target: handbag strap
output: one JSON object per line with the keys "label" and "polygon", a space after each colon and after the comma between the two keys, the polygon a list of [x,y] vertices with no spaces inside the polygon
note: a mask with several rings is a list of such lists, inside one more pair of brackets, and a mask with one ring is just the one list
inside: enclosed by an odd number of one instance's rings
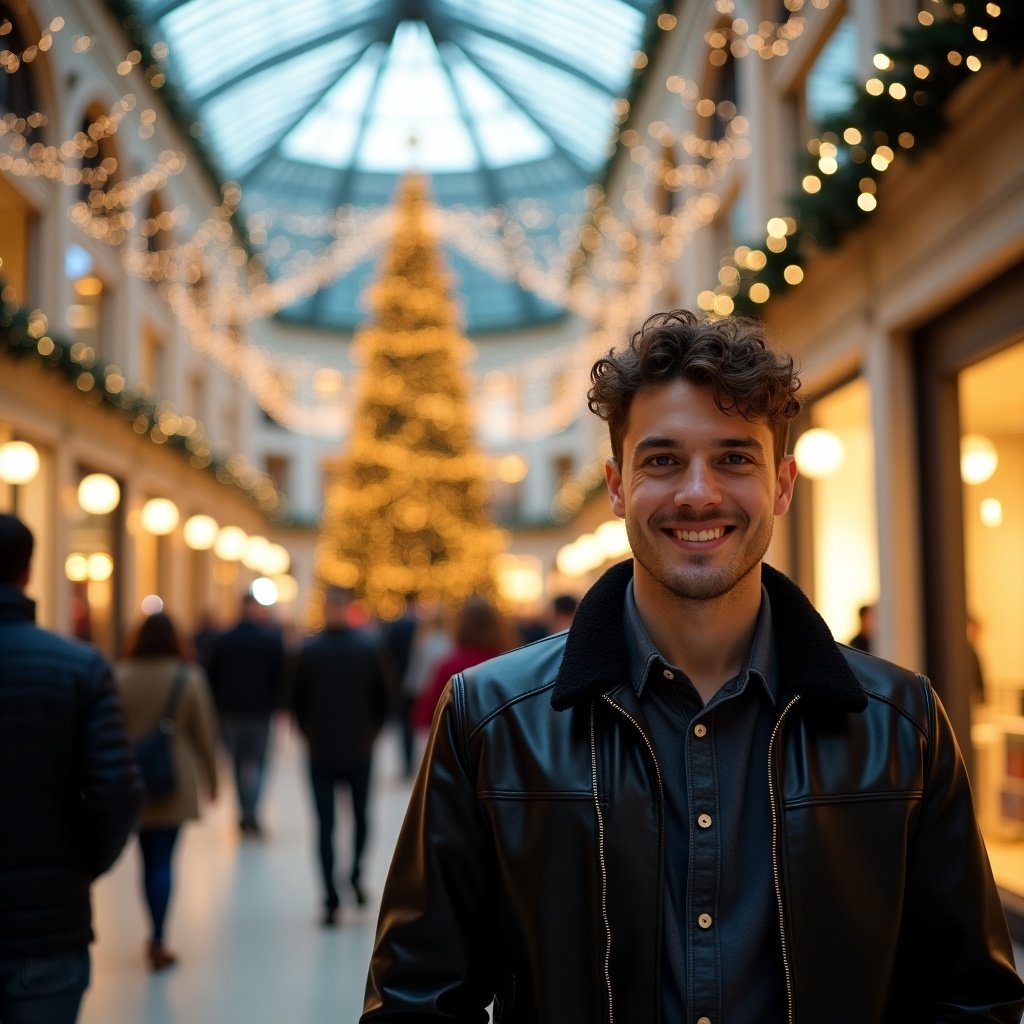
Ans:
{"label": "handbag strap", "polygon": [[159,721],[162,722],[167,720],[173,723],[175,717],[177,706],[183,691],[186,677],[187,667],[183,662],[177,670],[165,707]]}

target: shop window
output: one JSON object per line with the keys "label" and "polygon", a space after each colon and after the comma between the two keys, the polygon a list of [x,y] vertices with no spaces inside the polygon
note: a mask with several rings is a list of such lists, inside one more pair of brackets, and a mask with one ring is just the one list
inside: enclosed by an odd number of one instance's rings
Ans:
{"label": "shop window", "polygon": [[291,460],[288,456],[280,454],[266,454],[264,463],[266,472],[272,477],[279,491],[288,492],[291,481]]}
{"label": "shop window", "polygon": [[31,248],[34,237],[36,218],[33,210],[16,189],[0,176],[0,279],[5,287],[12,289],[15,302],[23,305],[27,302],[31,261]]}
{"label": "shop window", "polygon": [[96,468],[81,466],[77,473],[77,501],[73,512],[68,518],[64,573],[70,583],[68,621],[72,635],[95,644],[110,658],[119,654],[122,637],[118,600],[121,575],[123,524],[121,499],[123,484],[107,474],[100,475]]}
{"label": "shop window", "polygon": [[1024,641],[1020,613],[1024,605],[1024,419],[1020,382],[1024,373],[1024,343],[1018,343],[963,370],[958,377],[960,463],[968,640],[970,644],[972,731],[979,812],[998,880],[1019,892],[1024,888],[1024,678]]}
{"label": "shop window", "polygon": [[553,493],[557,493],[562,486],[571,480],[574,473],[575,465],[573,457],[568,454],[558,454],[551,459],[551,469],[553,489]]}
{"label": "shop window", "polygon": [[879,592],[878,545],[875,506],[874,447],[870,423],[870,397],[867,381],[859,378],[808,404],[809,428],[796,438],[794,448],[805,491],[810,490],[814,604],[838,640],[846,642],[859,632],[858,608],[875,603]]}
{"label": "shop window", "polygon": [[158,398],[165,395],[167,386],[167,353],[164,338],[148,323],[143,329],[141,352],[140,380],[149,390],[151,397]]}

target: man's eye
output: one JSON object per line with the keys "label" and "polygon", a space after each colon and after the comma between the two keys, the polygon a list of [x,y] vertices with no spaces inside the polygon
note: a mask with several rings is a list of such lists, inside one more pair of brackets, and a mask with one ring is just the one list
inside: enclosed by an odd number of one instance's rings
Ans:
{"label": "man's eye", "polygon": [[672,456],[665,454],[651,456],[646,463],[651,466],[662,467],[673,465],[675,461]]}
{"label": "man's eye", "polygon": [[730,465],[741,465],[750,463],[751,459],[747,456],[741,453],[729,453],[724,457],[722,461]]}

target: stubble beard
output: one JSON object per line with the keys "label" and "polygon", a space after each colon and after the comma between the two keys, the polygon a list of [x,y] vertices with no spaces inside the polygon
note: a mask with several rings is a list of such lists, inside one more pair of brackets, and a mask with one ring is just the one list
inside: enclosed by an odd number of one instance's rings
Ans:
{"label": "stubble beard", "polygon": [[760,565],[772,537],[773,525],[771,518],[763,519],[750,534],[750,518],[740,512],[734,522],[735,531],[744,535],[741,546],[729,562],[718,566],[713,565],[715,554],[683,554],[669,550],[670,542],[660,531],[672,525],[679,527],[698,527],[699,520],[681,520],[677,517],[663,523],[653,522],[644,527],[627,518],[626,527],[634,558],[650,577],[671,596],[685,601],[706,602],[723,598]]}

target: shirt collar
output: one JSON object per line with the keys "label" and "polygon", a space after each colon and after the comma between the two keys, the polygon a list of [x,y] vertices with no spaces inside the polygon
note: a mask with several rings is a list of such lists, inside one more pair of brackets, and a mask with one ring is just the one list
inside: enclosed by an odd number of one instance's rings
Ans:
{"label": "shirt collar", "polygon": [[[634,583],[631,577],[626,590],[624,605],[624,629],[631,682],[638,696],[642,696],[652,665],[667,667],[686,678],[685,674],[676,666],[671,666],[660,654],[642,622],[635,600]],[[761,589],[761,602],[753,642],[743,667],[736,678],[741,692],[752,675],[760,679],[771,702],[776,704],[778,691],[778,675],[770,599],[763,583]]]}

